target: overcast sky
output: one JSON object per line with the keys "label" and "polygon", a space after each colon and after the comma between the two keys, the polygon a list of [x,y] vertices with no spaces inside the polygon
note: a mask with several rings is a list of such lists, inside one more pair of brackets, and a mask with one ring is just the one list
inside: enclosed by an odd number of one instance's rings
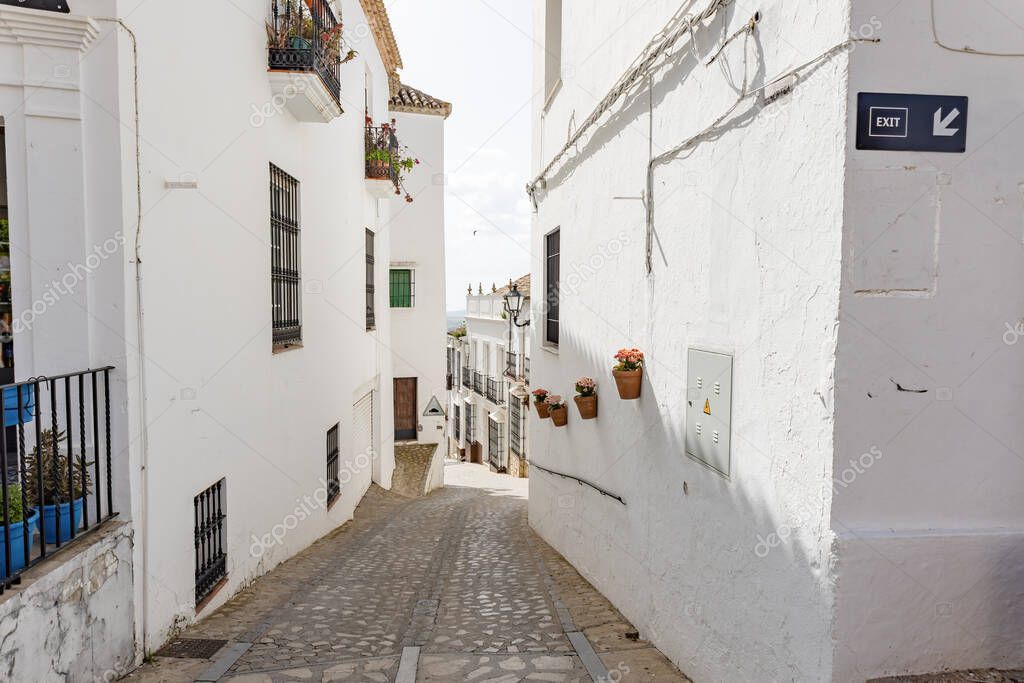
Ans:
{"label": "overcast sky", "polygon": [[530,211],[524,188],[529,176],[532,67],[532,3],[521,0],[446,0],[442,3],[417,0],[389,0],[387,7],[405,65],[401,73],[403,82],[453,104],[453,112],[446,124],[447,309],[464,309],[466,284],[500,285],[529,271],[529,241]]}

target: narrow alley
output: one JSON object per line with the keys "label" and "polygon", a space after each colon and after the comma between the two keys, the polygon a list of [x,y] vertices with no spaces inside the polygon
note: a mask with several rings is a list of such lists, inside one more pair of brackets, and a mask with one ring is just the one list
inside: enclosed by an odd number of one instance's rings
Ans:
{"label": "narrow alley", "polygon": [[556,552],[529,530],[526,510],[527,480],[492,474],[485,466],[448,462],[445,488],[420,499],[409,499],[373,486],[356,511],[355,520],[264,576],[215,613],[182,634],[126,680],[153,683],[217,680],[245,683],[296,681],[576,681],[687,681],[662,654],[637,636],[632,626]]}

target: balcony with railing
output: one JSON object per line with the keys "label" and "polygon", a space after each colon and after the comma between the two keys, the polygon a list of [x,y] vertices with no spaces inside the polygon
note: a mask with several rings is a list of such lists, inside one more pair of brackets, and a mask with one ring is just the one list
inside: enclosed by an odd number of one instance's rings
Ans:
{"label": "balcony with railing", "polygon": [[527,384],[529,384],[530,378],[530,357],[524,357],[523,361],[524,363],[523,378]]}
{"label": "balcony with railing", "polygon": [[486,377],[486,398],[496,404],[500,405],[505,402],[505,384],[503,378],[498,378]]}
{"label": "balcony with railing", "polygon": [[472,390],[473,386],[473,371],[468,367],[462,367],[462,385],[464,388]]}
{"label": "balcony with railing", "polygon": [[332,10],[328,0],[271,0],[271,20],[268,24],[268,69],[274,94],[279,96],[297,120],[309,122],[329,122],[343,113],[340,103],[341,64],[354,58],[355,52],[344,47],[342,36],[342,24]]}
{"label": "balcony with railing", "polygon": [[516,352],[508,351],[506,353],[506,363],[504,375],[512,379],[518,379],[519,375],[519,356]]}
{"label": "balcony with railing", "polygon": [[475,393],[482,396],[485,394],[484,381],[484,375],[479,371],[473,370],[473,389]]}
{"label": "balcony with railing", "polygon": [[23,572],[98,530],[104,523],[117,515],[113,507],[111,421],[111,366],[50,377],[41,377],[0,387],[0,410],[6,436],[0,440],[0,593],[18,583]]}
{"label": "balcony with railing", "polygon": [[[406,150],[397,137],[395,120],[378,126],[373,124],[371,118],[367,116],[365,134],[365,176],[368,188],[373,196],[384,198],[395,196],[401,196],[403,191],[403,175],[420,162],[408,155]],[[408,202],[412,202],[413,198],[407,192],[404,199]]]}

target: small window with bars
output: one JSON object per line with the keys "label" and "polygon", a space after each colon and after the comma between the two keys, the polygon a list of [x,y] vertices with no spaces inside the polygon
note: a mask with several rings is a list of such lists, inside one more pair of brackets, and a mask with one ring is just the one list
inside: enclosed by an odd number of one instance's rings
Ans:
{"label": "small window with bars", "polygon": [[339,459],[340,450],[339,447],[339,424],[336,424],[328,430],[326,436],[326,470],[327,492],[327,502],[328,506],[333,503],[340,494]]}
{"label": "small window with bars", "polygon": [[547,344],[558,345],[560,328],[559,310],[560,250],[560,229],[556,229],[545,236],[545,293],[546,299],[544,303],[546,308],[545,317],[544,339]]}
{"label": "small window with bars", "polygon": [[414,306],[415,294],[415,271],[411,269],[391,269],[389,278],[390,304],[390,308],[410,308]]}
{"label": "small window with bars", "polygon": [[453,410],[453,426],[454,438],[458,441],[461,436],[461,413],[459,404],[455,404]]}
{"label": "small window with bars", "polygon": [[375,268],[374,242],[375,236],[373,232],[367,229],[365,233],[366,282],[365,280],[366,292],[366,329],[369,331],[375,329]]}
{"label": "small window with bars", "polygon": [[510,435],[509,440],[510,450],[518,456],[522,457],[524,450],[524,413],[521,401],[518,397],[512,396],[509,405],[510,416],[509,425],[509,429]]}
{"label": "small window with bars", "polygon": [[301,309],[300,208],[299,181],[270,163],[271,249],[271,267],[273,338],[273,346],[280,347],[301,343]]}
{"label": "small window with bars", "polygon": [[488,419],[488,457],[490,464],[500,471],[506,469],[504,449],[504,433],[503,425],[495,419]]}
{"label": "small window with bars", "polygon": [[466,439],[467,443],[475,443],[475,412],[473,404],[466,404]]}
{"label": "small window with bars", "polygon": [[211,593],[226,576],[225,523],[226,518],[224,501],[226,484],[226,480],[222,479],[194,497],[195,590],[195,599],[197,605]]}

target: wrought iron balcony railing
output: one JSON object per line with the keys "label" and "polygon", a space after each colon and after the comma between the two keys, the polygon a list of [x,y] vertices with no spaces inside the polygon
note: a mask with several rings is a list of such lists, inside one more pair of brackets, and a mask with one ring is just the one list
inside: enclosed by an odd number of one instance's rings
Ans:
{"label": "wrought iron balcony railing", "polygon": [[462,386],[467,389],[472,389],[473,371],[467,367],[462,367]]}
{"label": "wrought iron balcony railing", "polygon": [[393,126],[386,124],[380,126],[367,125],[365,135],[365,173],[367,179],[376,180],[390,180],[395,188],[395,194],[400,194],[400,178],[399,169],[397,164],[401,154],[400,146]]}
{"label": "wrought iron balcony railing", "polygon": [[473,390],[478,394],[482,396],[485,394],[484,383],[484,376],[481,372],[474,370],[473,373]]}
{"label": "wrought iron balcony railing", "polygon": [[518,359],[519,357],[517,353],[510,351],[506,351],[506,360],[505,375],[513,379],[517,379],[519,376],[519,366]]}
{"label": "wrought iron balcony railing", "polygon": [[523,377],[528,385],[530,378],[530,357],[524,357],[524,366]]}
{"label": "wrought iron balcony railing", "polygon": [[310,72],[316,73],[335,100],[340,104],[340,78],[341,56],[339,51],[341,24],[335,16],[327,0],[272,0],[272,23],[268,28],[270,39],[268,65],[271,70]]}
{"label": "wrought iron balcony railing", "polygon": [[486,398],[496,404],[500,405],[505,402],[505,384],[502,378],[494,378],[488,377],[486,380]]}
{"label": "wrought iron balcony railing", "polygon": [[50,377],[40,377],[0,387],[0,407],[5,435],[0,440],[0,591],[18,583],[24,570],[41,562],[57,551],[97,530],[102,523],[117,515],[113,507],[110,377],[111,366]]}

